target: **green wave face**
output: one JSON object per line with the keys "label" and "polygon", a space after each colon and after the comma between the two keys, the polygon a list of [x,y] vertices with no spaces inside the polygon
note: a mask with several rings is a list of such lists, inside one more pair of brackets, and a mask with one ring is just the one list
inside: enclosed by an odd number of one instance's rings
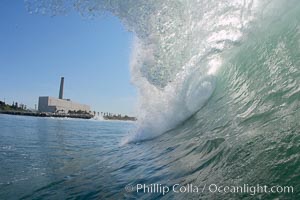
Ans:
{"label": "green wave face", "polygon": [[[288,185],[296,188],[300,187],[299,132],[300,102],[300,28],[300,8],[298,2],[294,7],[274,18],[269,18],[261,24],[256,24],[254,28],[250,30],[239,46],[224,55],[228,58],[218,73],[216,87],[212,96],[202,109],[175,130],[163,137],[170,137],[176,135],[176,143],[192,144],[191,148],[201,149],[193,156],[186,156],[189,158],[183,158],[182,162],[192,163],[196,170],[189,174],[190,180],[197,174],[196,185],[207,181],[213,183],[217,182],[226,185],[241,185],[245,184],[258,185]],[[294,191],[294,194],[258,194],[261,199],[299,199],[299,191]],[[255,199],[258,197],[245,194],[230,194],[224,199],[231,198]],[[224,198],[223,194],[214,194],[207,197],[218,199]],[[202,168],[198,167],[207,164]],[[209,177],[209,173],[214,174]]]}

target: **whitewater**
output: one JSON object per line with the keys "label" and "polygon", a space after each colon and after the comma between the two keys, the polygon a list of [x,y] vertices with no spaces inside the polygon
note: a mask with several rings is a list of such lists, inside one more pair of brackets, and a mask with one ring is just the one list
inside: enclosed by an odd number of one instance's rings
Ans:
{"label": "whitewater", "polygon": [[[296,0],[200,0],[196,1],[182,0],[150,0],[146,1],[124,0],[96,0],[42,1],[28,0],[24,3],[30,12],[60,15],[75,10],[85,17],[93,17],[111,14],[118,17],[127,29],[135,34],[130,66],[132,83],[138,88],[138,125],[122,140],[124,153],[129,153],[134,159],[127,156],[121,159],[124,165],[107,172],[125,181],[120,184],[114,182],[114,186],[105,185],[107,198],[121,197],[110,191],[118,191],[128,180],[131,184],[160,182],[167,184],[175,183],[200,185],[204,183],[221,183],[225,185],[259,184],[276,185],[292,185],[296,188],[294,194],[274,193],[264,193],[254,196],[243,194],[215,194],[210,193],[168,194],[164,196],[147,194],[138,198],[182,199],[186,198],[219,199],[241,198],[246,199],[298,199],[300,183],[300,144],[299,127],[300,111],[300,2]],[[125,197],[135,198],[135,194],[126,194]],[[150,155],[145,155],[142,149],[147,149]],[[125,148],[135,148],[135,153]],[[137,176],[129,177],[126,173]]]}

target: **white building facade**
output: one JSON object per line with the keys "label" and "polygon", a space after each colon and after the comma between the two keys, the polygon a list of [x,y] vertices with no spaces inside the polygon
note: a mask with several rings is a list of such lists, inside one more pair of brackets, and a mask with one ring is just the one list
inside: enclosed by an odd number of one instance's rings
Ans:
{"label": "white building facade", "polygon": [[52,112],[50,113],[61,112],[67,113],[70,111],[81,111],[90,112],[90,106],[73,102],[69,100],[65,99],[59,99],[52,97],[46,96],[42,96],[44,97],[39,97],[38,110],[40,112]]}

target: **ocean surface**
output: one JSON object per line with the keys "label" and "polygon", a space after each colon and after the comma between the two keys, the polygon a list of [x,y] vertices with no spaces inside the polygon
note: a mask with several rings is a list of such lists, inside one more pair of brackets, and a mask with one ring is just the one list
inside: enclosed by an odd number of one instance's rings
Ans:
{"label": "ocean surface", "polygon": [[1,114],[0,117],[0,200],[19,199],[102,199],[113,195],[113,189],[118,192],[117,196],[121,197],[123,193],[121,189],[126,180],[118,180],[118,176],[123,176],[124,172],[118,173],[116,170],[124,165],[123,171],[130,167],[128,157],[135,158],[131,155],[136,152],[135,145],[120,147],[120,140],[131,129],[135,126],[133,123],[123,122],[109,122],[92,120],[43,118],[5,115]]}
{"label": "ocean surface", "polygon": [[[224,134],[219,130],[228,129],[229,125],[225,124],[210,131],[203,131],[203,124],[199,123],[198,127],[192,126],[199,121],[199,116],[195,116],[176,129],[152,140],[121,145],[123,139],[137,124],[126,122],[110,122],[90,120],[58,119],[0,115],[0,199],[116,199],[258,199],[299,199],[299,136],[296,129],[291,127],[289,132],[281,130],[275,130],[271,132],[259,133],[255,132]],[[208,190],[210,184],[236,186],[247,184],[251,186],[261,185],[274,186],[293,186],[293,193],[220,193]],[[137,191],[137,184],[158,184],[170,188],[170,192],[164,194],[158,190],[150,192]],[[208,186],[204,191],[188,191],[176,193],[171,188],[176,184],[187,188],[191,185],[199,187]],[[133,188],[128,190],[128,185]]]}
{"label": "ocean surface", "polygon": [[[119,18],[126,28],[134,34],[130,64],[131,80],[138,90],[138,120],[135,124],[29,118],[1,116],[0,136],[1,152],[1,184],[0,197],[5,199],[14,197],[28,199],[212,199],[300,199],[300,18],[300,0],[294,0],[142,0],[105,0],[97,1],[75,0],[26,0],[25,5],[29,13],[59,15],[75,11],[84,17],[105,20],[105,15],[113,15]],[[156,188],[195,185],[200,191],[170,192],[164,194],[159,190],[153,191],[154,184],[158,184]],[[232,190],[236,185],[249,189],[238,192],[223,190],[227,185]],[[138,192],[139,184],[145,184],[150,191]],[[269,190],[264,192],[252,189],[256,186],[266,186]],[[293,192],[284,191],[283,187],[293,187]],[[221,190],[213,191],[211,187],[217,186]],[[276,192],[269,191],[274,185]]]}

